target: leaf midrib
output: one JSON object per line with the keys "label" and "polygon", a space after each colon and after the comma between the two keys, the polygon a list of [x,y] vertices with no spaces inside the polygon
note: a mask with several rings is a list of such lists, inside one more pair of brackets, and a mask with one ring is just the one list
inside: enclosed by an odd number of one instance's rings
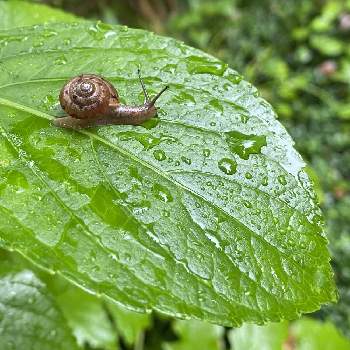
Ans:
{"label": "leaf midrib", "polygon": [[[174,178],[168,175],[159,169],[156,168],[152,165],[137,157],[123,148],[122,147],[118,147],[112,143],[95,134],[85,130],[76,130],[80,133],[94,139],[107,146],[117,151],[127,157],[133,159],[137,163],[157,174],[176,186],[180,187],[185,191],[202,200],[210,206],[221,212],[242,227],[251,234],[259,239],[261,239],[273,249],[283,256],[285,256],[287,260],[298,263],[293,259],[291,259],[289,255],[281,250],[276,246],[272,244],[264,238],[264,236],[258,234],[248,227],[243,223],[222,208],[215,204],[209,201],[204,197],[184,185],[178,181]],[[44,118],[48,120],[53,120],[54,117],[46,113],[37,110],[30,107],[19,104],[6,99],[0,98],[0,104],[6,105],[25,112]]]}

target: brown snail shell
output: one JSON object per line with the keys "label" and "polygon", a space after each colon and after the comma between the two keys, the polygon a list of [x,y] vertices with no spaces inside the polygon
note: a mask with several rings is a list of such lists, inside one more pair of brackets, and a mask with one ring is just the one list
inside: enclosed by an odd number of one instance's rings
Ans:
{"label": "brown snail shell", "polygon": [[74,118],[83,119],[87,118],[87,119],[105,115],[108,113],[110,104],[116,105],[119,104],[118,94],[115,88],[106,80],[99,76],[91,74],[86,74],[75,77],[65,84],[61,90],[59,98],[61,106],[67,114]]}

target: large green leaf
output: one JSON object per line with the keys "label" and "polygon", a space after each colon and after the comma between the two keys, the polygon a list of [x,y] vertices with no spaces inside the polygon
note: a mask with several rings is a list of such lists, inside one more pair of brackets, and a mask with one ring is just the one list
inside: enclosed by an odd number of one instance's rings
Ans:
{"label": "large green leaf", "polygon": [[[258,97],[257,91],[224,63],[172,39],[159,37],[147,32],[97,23],[51,25],[0,32],[0,126],[1,130],[0,205],[0,238],[3,245],[17,250],[45,268],[55,271],[92,292],[103,295],[134,310],[147,311],[154,309],[180,317],[191,317],[227,325],[237,325],[244,321],[260,322],[298,317],[299,313],[317,310],[321,304],[336,298],[325,237],[322,230],[320,213],[301,158],[293,148],[291,138],[276,120],[270,105]],[[114,82],[124,103],[141,103],[143,99],[136,72],[140,63],[149,91],[153,93],[170,83],[170,90],[159,100],[160,116],[143,126],[108,126],[78,132],[54,128],[49,121],[61,112],[56,95],[69,77],[85,72],[101,74]]]}
{"label": "large green leaf", "polygon": [[15,1],[0,1],[0,29],[10,29],[10,28],[26,26],[37,24],[41,24],[53,22],[73,22],[77,21],[77,17],[73,15],[69,14],[57,9],[53,9],[47,6],[39,4],[32,4],[25,1]]}
{"label": "large green leaf", "polygon": [[74,350],[78,348],[70,330],[62,314],[53,297],[47,289],[45,285],[32,271],[16,266],[13,261],[8,260],[0,249],[0,350],[45,350],[49,349],[54,350],[67,349]]}

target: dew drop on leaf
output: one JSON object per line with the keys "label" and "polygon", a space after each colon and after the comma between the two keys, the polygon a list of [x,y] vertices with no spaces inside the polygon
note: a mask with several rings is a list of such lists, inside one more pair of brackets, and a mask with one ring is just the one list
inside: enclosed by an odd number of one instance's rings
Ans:
{"label": "dew drop on leaf", "polygon": [[173,198],[169,190],[165,187],[159,184],[155,184],[153,187],[153,193],[156,198],[164,202],[172,202],[173,200]]}
{"label": "dew drop on leaf", "polygon": [[203,154],[205,157],[209,157],[210,153],[211,153],[209,149],[203,149]]}
{"label": "dew drop on leaf", "polygon": [[244,206],[248,208],[252,208],[252,203],[248,201],[244,200],[246,201],[243,201]]}
{"label": "dew drop on leaf", "polygon": [[268,184],[268,178],[265,176],[262,180],[261,184],[264,186],[267,186]]}
{"label": "dew drop on leaf", "polygon": [[278,180],[280,184],[285,185],[287,184],[287,181],[285,176],[284,175],[280,175],[279,177],[278,175]]}
{"label": "dew drop on leaf", "polygon": [[241,121],[244,125],[245,124],[248,122],[249,118],[250,117],[244,114],[241,114],[241,115],[240,119],[241,117]]}
{"label": "dew drop on leaf", "polygon": [[162,161],[166,159],[167,158],[164,151],[162,150],[155,150],[153,153],[154,158],[159,161]]}
{"label": "dew drop on leaf", "polygon": [[67,58],[63,55],[59,57],[54,61],[55,65],[63,65],[67,64]]}
{"label": "dew drop on leaf", "polygon": [[232,175],[237,172],[236,171],[237,165],[236,161],[233,160],[228,158],[222,158],[218,163],[218,165],[219,169],[227,175]]}
{"label": "dew drop on leaf", "polygon": [[181,159],[183,162],[189,165],[190,165],[192,161],[190,161],[192,160],[186,157],[182,156]]}
{"label": "dew drop on leaf", "polygon": [[262,147],[267,145],[265,136],[253,135],[248,135],[241,133],[237,131],[231,131],[226,133],[226,141],[231,151],[232,152],[239,155],[243,159],[247,160],[251,154],[260,154]]}

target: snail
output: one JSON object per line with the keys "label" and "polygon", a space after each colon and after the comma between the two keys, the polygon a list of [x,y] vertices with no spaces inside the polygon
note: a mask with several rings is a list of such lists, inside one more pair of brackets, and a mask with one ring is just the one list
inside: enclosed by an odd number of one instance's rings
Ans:
{"label": "snail", "polygon": [[73,78],[64,85],[60,92],[59,99],[62,108],[69,116],[57,118],[53,121],[54,126],[77,129],[101,125],[120,124],[138,125],[157,115],[157,109],[154,104],[158,99],[169,86],[165,86],[153,99],[150,99],[140,73],[140,69],[138,69],[138,75],[145,99],[144,104],[139,106],[130,106],[120,104],[117,91],[112,84],[100,76],[92,74],[84,74]]}

